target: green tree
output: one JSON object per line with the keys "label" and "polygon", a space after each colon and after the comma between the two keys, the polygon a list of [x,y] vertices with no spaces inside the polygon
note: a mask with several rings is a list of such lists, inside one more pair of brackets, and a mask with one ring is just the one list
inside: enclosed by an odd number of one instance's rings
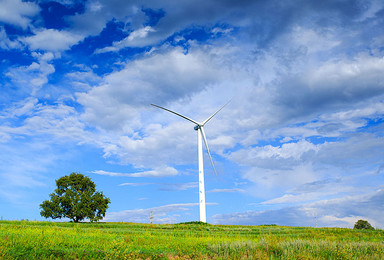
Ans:
{"label": "green tree", "polygon": [[364,220],[361,220],[361,219],[357,221],[354,226],[354,229],[361,229],[374,230],[374,229],[368,221]]}
{"label": "green tree", "polygon": [[54,193],[50,194],[50,200],[44,200],[40,206],[41,210],[40,215],[46,218],[59,219],[66,217],[75,222],[79,222],[87,218],[92,222],[100,220],[104,217],[110,201],[110,199],[104,196],[102,192],[99,192],[95,190],[96,185],[92,182],[90,178],[78,173],[72,173],[68,176],[64,176],[56,180],[57,189],[55,189]]}

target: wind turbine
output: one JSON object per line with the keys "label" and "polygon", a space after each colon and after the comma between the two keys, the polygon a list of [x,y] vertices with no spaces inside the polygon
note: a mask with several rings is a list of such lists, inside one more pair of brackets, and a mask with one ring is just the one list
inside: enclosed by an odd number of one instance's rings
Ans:
{"label": "wind turbine", "polygon": [[227,105],[231,101],[229,101],[213,114],[201,123],[198,122],[185,116],[173,111],[163,107],[151,103],[151,105],[167,111],[177,115],[195,124],[194,130],[198,131],[198,158],[199,180],[199,200],[200,222],[206,222],[206,209],[205,196],[204,177],[203,158],[202,141],[204,141],[205,146],[211,162],[214,171],[216,176],[217,176],[216,170],[211,156],[203,126],[214,116]]}

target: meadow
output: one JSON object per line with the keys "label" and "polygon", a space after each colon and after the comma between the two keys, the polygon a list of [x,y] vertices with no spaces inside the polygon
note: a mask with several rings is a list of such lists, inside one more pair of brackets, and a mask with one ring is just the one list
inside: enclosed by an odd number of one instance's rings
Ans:
{"label": "meadow", "polygon": [[231,226],[194,223],[174,224],[103,223],[85,223],[22,221],[0,221],[0,259],[247,259],[384,259],[384,230],[356,230],[341,228],[321,228],[270,226]]}

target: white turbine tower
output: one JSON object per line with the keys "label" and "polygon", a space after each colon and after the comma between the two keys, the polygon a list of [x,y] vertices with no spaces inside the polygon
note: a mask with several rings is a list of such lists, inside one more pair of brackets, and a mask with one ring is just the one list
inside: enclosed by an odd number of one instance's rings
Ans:
{"label": "white turbine tower", "polygon": [[152,105],[177,115],[195,124],[194,130],[198,131],[198,158],[199,180],[199,198],[200,222],[206,222],[206,209],[205,196],[204,177],[203,158],[202,141],[204,141],[205,146],[211,162],[214,171],[217,177],[217,174],[213,162],[208,145],[205,133],[203,128],[206,123],[222,109],[227,105],[230,101],[223,106],[213,114],[201,123],[187,117],[178,113],[157,105],[151,104]]}

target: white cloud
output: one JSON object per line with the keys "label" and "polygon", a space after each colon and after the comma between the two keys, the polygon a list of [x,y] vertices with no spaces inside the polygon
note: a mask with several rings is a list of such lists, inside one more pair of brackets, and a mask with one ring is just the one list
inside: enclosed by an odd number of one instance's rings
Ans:
{"label": "white cloud", "polygon": [[291,158],[297,160],[302,158],[303,154],[304,154],[310,151],[315,151],[315,152],[319,149],[315,145],[305,140],[302,140],[296,143],[286,143],[281,145],[283,146],[279,147],[274,147],[270,145],[262,147],[262,149],[258,151],[256,155],[254,156],[261,158],[261,159],[275,157],[275,158],[284,159]]}
{"label": "white cloud", "polygon": [[235,139],[231,136],[221,135],[216,138],[208,141],[210,146],[213,145],[211,146],[226,148],[233,147],[235,144]]}
{"label": "white cloud", "polygon": [[[78,101],[85,107],[84,119],[91,123],[107,129],[122,128],[122,123],[130,119],[134,128],[136,125],[135,121],[138,120],[138,108],[147,107],[152,103],[163,104],[170,101],[186,98],[202,90],[208,85],[214,83],[222,74],[218,68],[214,66],[209,58],[202,50],[191,51],[186,55],[180,47],[175,49],[150,55],[126,64],[125,68],[117,72],[112,73],[104,78],[104,84],[94,88],[87,93],[79,93],[77,97]],[[105,120],[98,120],[101,118]]]}
{"label": "white cloud", "polygon": [[16,40],[13,41],[9,39],[4,28],[5,27],[0,27],[0,49],[6,49],[4,50],[15,49],[20,49],[22,46],[20,42]]}
{"label": "white cloud", "polygon": [[[139,42],[134,40],[134,44],[141,46],[155,45],[182,30],[193,26],[198,27],[205,27],[215,35],[219,32],[227,34],[232,30],[229,28],[221,28],[217,26],[218,21],[226,21],[226,23],[242,29],[237,37],[244,37],[244,40],[255,42],[255,46],[261,45],[262,46],[266,45],[285,32],[289,30],[298,23],[309,20],[315,22],[321,23],[320,15],[312,15],[314,9],[322,14],[327,12],[330,8],[334,11],[332,6],[325,4],[321,10],[318,10],[317,6],[311,2],[302,8],[292,5],[279,5],[272,1],[258,3],[251,1],[236,2],[230,1],[226,2],[214,0],[215,1],[204,1],[201,0],[191,3],[184,1],[180,1],[176,3],[173,1],[147,1],[143,7],[155,10],[163,10],[165,14],[152,28],[156,31],[148,35],[144,32],[145,36]],[[147,19],[137,5],[134,6],[121,2],[111,5],[105,1],[97,1],[103,7],[95,12],[88,3],[87,10],[84,14],[78,15],[72,19],[78,28],[82,24],[86,24],[88,31],[100,28],[99,21],[109,21],[113,17],[126,23],[131,22],[134,32],[139,32],[143,35],[143,25],[147,23]],[[348,7],[341,4],[337,10],[338,15],[332,25],[339,21],[350,14],[342,9]],[[286,12],[290,12],[295,19],[284,19]],[[114,46],[105,48],[104,51],[114,51],[119,49]],[[265,14],[271,12],[268,10],[274,10],[275,16],[266,16]],[[92,19],[98,21],[94,26],[88,22]],[[139,22],[135,22],[135,17],[140,17]],[[254,32],[265,32],[261,34],[254,35]],[[250,40],[248,34],[253,36]],[[317,43],[312,41],[307,44]]]}
{"label": "white cloud", "polygon": [[190,182],[188,183],[162,183],[160,188],[159,189],[159,190],[166,191],[180,191],[187,190],[192,188],[196,188],[198,187],[198,183],[196,182]]}
{"label": "white cloud", "polygon": [[290,202],[288,203],[294,202],[298,202],[311,200],[308,198],[308,194],[295,195],[291,194],[285,194],[284,196],[270,200],[262,202],[261,204],[272,204],[281,203],[285,203]]}
{"label": "white cloud", "polygon": [[275,101],[281,107],[277,110],[281,114],[277,117],[289,119],[302,116],[312,116],[317,113],[326,113],[331,111],[335,112],[357,106],[363,103],[368,103],[370,99],[384,95],[384,86],[383,82],[384,74],[384,59],[379,57],[371,57],[363,55],[351,60],[329,61],[322,65],[302,71],[298,76],[283,78],[277,86]]}
{"label": "white cloud", "polygon": [[26,29],[30,23],[32,17],[38,14],[40,7],[39,9],[38,5],[32,2],[27,2],[20,0],[1,0],[0,3],[1,6],[0,11],[0,21],[6,23],[20,27]]}
{"label": "white cloud", "polygon": [[[309,193],[315,193],[315,196],[322,194],[322,195],[333,194],[339,193],[347,191],[348,187],[342,187],[345,183],[345,178],[344,180],[340,178],[325,178],[321,179],[319,175],[319,179],[313,182],[304,183],[304,184],[294,188],[294,189],[290,190],[289,192],[299,196],[300,198],[300,196],[305,194],[310,195]],[[295,199],[295,196],[287,196],[287,198],[291,197],[291,198]],[[325,192],[323,193],[316,193],[320,191]]]}
{"label": "white cloud", "polygon": [[248,180],[254,183],[255,188],[247,191],[254,196],[262,198],[267,198],[276,195],[273,193],[277,192],[278,193],[282,191],[291,189],[300,185],[318,180],[318,178],[324,176],[324,172],[314,170],[312,164],[304,162],[292,167],[283,169],[272,168],[266,169],[254,167],[247,171],[243,174],[243,178]]}
{"label": "white cloud", "polygon": [[218,27],[214,27],[216,28],[213,28],[211,32],[215,34],[227,34],[233,31],[233,28],[229,28],[225,29]]}
{"label": "white cloud", "polygon": [[[119,184],[119,186],[135,186],[133,187],[140,186],[152,185],[156,183],[121,183],[123,184]],[[99,175],[104,175],[105,172],[97,173],[101,171],[95,171],[91,173],[101,174]],[[119,175],[108,175],[111,176],[121,176]]]}
{"label": "white cloud", "polygon": [[[134,186],[132,187],[151,185],[155,185],[159,186],[158,190],[165,191],[180,191],[187,190],[189,189],[198,187],[198,183],[196,182],[190,182],[188,183],[123,183],[118,185],[121,186]],[[98,174],[99,171],[96,171],[92,172]],[[112,176],[119,176],[121,175],[109,175]],[[121,176],[126,176],[127,175],[123,175]],[[103,175],[103,173],[100,174]]]}
{"label": "white cloud", "polygon": [[215,189],[207,191],[207,193],[223,193],[221,192],[226,193],[241,192],[246,192],[244,191],[246,190],[237,188],[234,188],[230,189]]}
{"label": "white cloud", "polygon": [[[128,37],[120,41],[116,42],[113,43],[113,46],[111,46],[96,50],[94,54],[98,54],[113,51],[118,51],[123,48],[128,47],[141,47],[146,46],[152,43],[153,43],[154,39],[152,39],[150,43],[147,38],[147,37],[149,33],[156,32],[153,28],[149,26],[144,27],[131,32]],[[154,40],[157,41],[158,39]]]}
{"label": "white cloud", "polygon": [[292,43],[298,46],[305,46],[308,50],[309,54],[325,51],[328,51],[336,47],[341,43],[338,38],[337,32],[331,30],[324,32],[317,32],[313,29],[308,29],[298,26],[293,28],[292,32],[289,34],[290,40]]}
{"label": "white cloud", "polygon": [[384,210],[382,200],[384,194],[382,189],[377,191],[367,193],[363,195],[350,196],[339,199],[317,201],[319,202],[293,207],[284,207],[279,209],[260,211],[254,211],[240,212],[229,214],[220,214],[213,216],[215,224],[235,224],[239,225],[243,224],[252,225],[272,224],[294,226],[315,226],[317,221],[319,227],[345,227],[352,228],[354,223],[359,219],[366,219],[377,228],[383,228],[384,216],[380,213]]}
{"label": "white cloud", "polygon": [[[78,34],[90,36],[98,35],[105,27],[108,22],[112,21],[121,22],[127,25],[131,29],[135,30],[143,26],[143,24],[147,22],[147,18],[142,10],[144,7],[142,3],[137,3],[130,1],[130,2],[114,0],[112,4],[110,0],[100,0],[87,2],[86,1],[84,11],[73,16],[67,17],[67,21],[71,23],[73,32]],[[147,4],[151,7],[151,2]]]}
{"label": "white cloud", "polygon": [[13,123],[6,125],[0,126],[0,132],[5,135],[15,137],[12,139],[17,139],[20,137],[39,137],[47,135],[51,138],[45,141],[57,144],[70,141],[77,143],[84,143],[102,146],[100,145],[105,142],[106,137],[101,138],[101,137],[93,133],[87,132],[84,130],[85,126],[79,119],[76,110],[72,107],[64,104],[63,101],[50,105],[40,103],[34,98],[28,98],[11,106],[0,115],[0,119],[8,118],[6,119],[14,118]]}
{"label": "white cloud", "polygon": [[320,149],[321,145],[315,145],[305,140],[300,140],[299,142],[293,143],[285,143],[280,146],[265,145],[265,146],[250,148],[243,149],[233,152],[229,155],[229,158],[243,165],[261,167],[269,169],[285,168],[300,164],[303,159],[309,158],[313,158]]}
{"label": "white cloud", "polygon": [[318,221],[320,222],[327,223],[331,223],[328,225],[332,226],[341,227],[352,228],[357,221],[357,220],[362,219],[367,220],[372,224],[375,226],[377,226],[376,221],[373,220],[364,216],[351,216],[339,217],[331,215],[324,215],[326,216],[321,216]]}
{"label": "white cloud", "polygon": [[88,91],[94,86],[100,84],[101,81],[102,83],[102,78],[95,73],[90,68],[86,67],[80,67],[79,70],[65,74],[65,81],[68,82],[68,85],[71,85],[75,90],[79,92]]}
{"label": "white cloud", "polygon": [[102,220],[112,222],[118,221],[119,222],[123,221],[144,223],[142,222],[149,222],[151,214],[153,215],[153,223],[175,223],[179,220],[179,215],[175,214],[176,212],[185,211],[189,211],[191,207],[198,206],[198,203],[181,203],[179,204],[172,204],[156,207],[146,209],[142,209],[128,210],[117,212],[111,212],[107,213],[105,218]]}
{"label": "white cloud", "polygon": [[[245,167],[242,174],[243,178],[252,181],[256,188],[247,191],[254,196],[267,199],[269,203],[286,203],[297,202],[301,200],[314,200],[318,198],[324,198],[338,194],[354,192],[352,187],[358,184],[361,189],[367,191],[373,184],[373,178],[363,178],[360,172],[377,172],[382,165],[383,151],[383,138],[369,133],[358,133],[351,135],[346,135],[343,140],[338,140],[315,145],[307,141],[295,143],[284,144],[279,147],[273,147],[269,145],[239,150],[231,153],[227,158]],[[308,194],[311,190],[318,193]],[[303,192],[307,193],[304,197]]]}
{"label": "white cloud", "polygon": [[13,67],[9,68],[5,75],[10,78],[13,84],[19,88],[20,92],[26,92],[32,96],[36,96],[37,92],[41,89],[42,86],[48,83],[48,76],[55,72],[55,67],[51,63],[53,59],[57,57],[53,54],[49,52],[43,54],[34,52],[33,51],[32,55],[36,60],[27,66]]}
{"label": "white cloud", "polygon": [[384,114],[384,105],[382,101],[378,101],[380,102],[374,102],[372,103],[370,102],[361,107],[357,107],[353,109],[346,110],[334,113],[323,114],[320,118],[325,121],[334,121],[338,122],[342,121],[345,122],[349,120],[360,120],[360,118],[369,118],[376,117],[380,115]]}
{"label": "white cloud", "polygon": [[80,41],[84,38],[84,36],[70,32],[66,31],[61,31],[53,29],[42,29],[44,30],[35,31],[35,35],[20,39],[22,41],[28,45],[31,50],[41,50],[46,51],[59,52],[64,51],[69,49]]}
{"label": "white cloud", "polygon": [[31,97],[19,102],[14,103],[13,105],[2,111],[1,110],[0,117],[1,119],[5,119],[10,118],[21,116],[27,116],[32,114],[34,110],[38,103],[38,99]]}
{"label": "white cloud", "polygon": [[159,168],[152,170],[133,173],[125,173],[109,172],[101,170],[97,170],[90,172],[92,173],[100,175],[104,175],[116,177],[157,177],[174,176],[178,174],[178,172],[175,168],[171,167],[161,167],[163,168]]}
{"label": "white cloud", "polygon": [[[308,193],[296,194],[284,194],[283,196],[269,200],[261,202],[262,205],[282,204],[284,205],[295,204],[299,203],[306,202],[306,203],[318,200],[322,197],[325,197],[325,195],[329,195],[330,192],[324,192],[325,193],[315,192],[306,192]],[[341,190],[336,191],[338,192],[331,192],[332,193],[338,193],[343,191]]]}
{"label": "white cloud", "polygon": [[384,146],[384,138],[371,133],[357,133],[350,136],[346,141],[342,141],[323,144],[318,154],[314,159],[321,163],[343,168],[349,171],[356,170],[362,166],[367,167],[380,164],[382,163],[383,153],[382,147]]}
{"label": "white cloud", "polygon": [[[199,205],[198,203],[179,203],[177,204],[172,204],[155,207],[144,209],[140,209],[128,210],[117,212],[111,212],[107,213],[103,221],[112,222],[137,222],[141,223],[150,222],[150,217],[152,214],[154,223],[169,224],[180,222],[181,215],[180,217],[179,213],[182,212],[190,211],[191,207],[195,207]],[[206,205],[217,205],[217,203],[206,203]]]}

